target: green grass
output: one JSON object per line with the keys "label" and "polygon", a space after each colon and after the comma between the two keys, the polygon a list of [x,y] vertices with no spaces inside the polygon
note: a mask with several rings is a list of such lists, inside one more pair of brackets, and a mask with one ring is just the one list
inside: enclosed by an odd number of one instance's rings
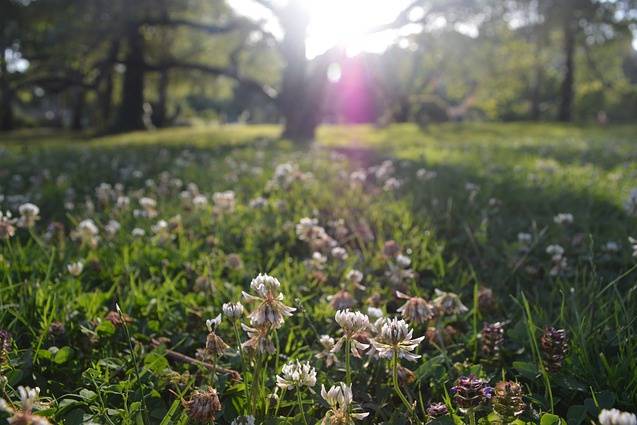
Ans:
{"label": "green grass", "polygon": [[[56,423],[187,423],[186,402],[197,388],[216,387],[223,407],[216,422],[229,423],[242,413],[255,413],[263,423],[304,423],[295,390],[278,391],[279,403],[269,400],[283,365],[292,359],[307,360],[317,369],[316,394],[304,389],[299,395],[308,424],[320,420],[329,408],[317,390],[346,380],[344,351],[335,354],[341,364],[331,367],[314,355],[322,350],[318,335],[341,336],[330,301],[341,288],[352,294],[355,310],[367,311],[371,297],[388,317],[400,316],[395,290],[432,300],[436,289],[456,293],[469,310],[413,324],[415,337],[430,335],[416,350],[423,356],[414,362],[400,361],[414,373],[414,380],[400,384],[405,397],[417,405],[410,416],[392,382],[392,361],[350,358],[354,399],[369,416],[360,423],[407,423],[410,417],[420,422],[431,420],[425,410],[430,402],[446,402],[453,415],[435,422],[468,421],[472,414],[459,410],[450,389],[458,377],[473,373],[492,384],[505,379],[521,383],[527,408],[519,421],[553,423],[552,413],[568,420],[569,425],[594,421],[601,408],[631,409],[637,402],[637,363],[635,261],[627,236],[637,236],[636,220],[623,209],[629,192],[637,183],[637,126],[603,128],[540,124],[461,124],[434,126],[423,132],[411,124],[378,129],[369,126],[321,128],[315,147],[298,149],[288,142],[276,140],[277,126],[187,128],[95,138],[49,132],[13,134],[0,138],[0,210],[18,214],[18,205],[28,201],[40,206],[40,219],[32,230],[19,228],[11,240],[0,240],[0,327],[13,335],[0,371],[8,380],[2,397],[16,402],[18,385],[40,386],[45,403],[38,412]],[[225,356],[204,361],[241,372],[241,383],[177,355],[192,357],[207,342],[205,320],[220,314],[222,303],[239,301],[242,290],[252,293],[250,280],[262,272],[279,278],[285,303],[297,309],[271,337],[276,353],[256,356],[238,352],[233,324],[225,317],[216,332],[232,347]],[[296,236],[295,225],[304,217],[314,217],[349,255],[343,262],[325,251],[328,261],[320,270],[306,265],[314,249]],[[567,330],[570,349],[560,372],[547,371],[540,336],[547,325]],[[383,256],[383,244],[395,240],[416,274],[394,283],[385,273],[396,268],[396,261]],[[497,357],[482,353],[482,322],[505,322],[504,343]],[[91,217],[101,231],[95,248],[70,237],[79,221]],[[391,159],[394,171],[384,177],[370,174],[362,186],[349,180],[353,171],[378,165]],[[297,179],[284,188],[270,182],[277,164],[298,164]],[[237,204],[232,212],[215,212],[212,193],[234,190]],[[157,200],[157,217],[146,217],[133,213],[143,195]],[[550,244],[562,245],[567,266],[552,274],[554,263],[546,249]],[[183,205],[181,191],[205,194],[209,204],[197,209]],[[363,272],[365,289],[353,286],[345,276],[352,268]],[[151,230],[161,218],[172,223],[165,241]],[[476,410],[479,421],[499,421],[489,404]],[[479,303],[478,289],[486,287],[493,291],[493,304]],[[67,272],[67,264],[80,260],[86,264],[80,277]],[[557,213],[572,213],[574,222],[563,226],[553,221]],[[109,220],[117,220],[122,229],[108,237],[104,231]],[[131,198],[128,209],[115,206],[117,195]],[[519,232],[531,234],[532,242],[526,247],[517,241]],[[382,189],[390,176],[401,182],[397,189]],[[102,182],[112,185],[100,201],[96,189]],[[116,312],[116,302],[130,319],[124,327]],[[262,208],[249,203],[259,196],[267,200]],[[620,245],[617,253],[605,249],[610,240]],[[241,257],[241,267],[231,267],[234,253]],[[133,228],[143,228],[145,236],[132,237]],[[340,219],[346,232],[340,235],[334,222]]]}

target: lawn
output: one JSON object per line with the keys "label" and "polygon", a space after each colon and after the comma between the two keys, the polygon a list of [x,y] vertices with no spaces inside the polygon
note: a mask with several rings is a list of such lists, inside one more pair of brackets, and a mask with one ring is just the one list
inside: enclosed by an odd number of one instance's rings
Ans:
{"label": "lawn", "polygon": [[[26,132],[0,138],[0,304],[0,359],[4,407],[18,415],[37,415],[55,423],[137,424],[206,423],[292,423],[487,423],[589,424],[604,409],[633,410],[637,403],[636,272],[636,238],[637,188],[637,126],[598,127],[515,124],[450,124],[430,127],[424,132],[409,124],[387,127],[322,127],[316,145],[300,147],[275,139],[279,129],[273,126],[235,126],[187,128],[95,138],[61,134]],[[40,399],[31,410],[27,399],[21,408],[18,386],[40,387]]]}

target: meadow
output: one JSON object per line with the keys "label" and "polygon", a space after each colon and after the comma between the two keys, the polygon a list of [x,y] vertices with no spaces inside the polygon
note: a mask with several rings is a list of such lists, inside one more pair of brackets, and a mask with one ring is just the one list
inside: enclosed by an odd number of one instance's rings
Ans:
{"label": "meadow", "polygon": [[636,275],[637,231],[637,127],[512,124],[440,124],[422,131],[414,125],[321,127],[316,144],[302,147],[276,138],[277,126],[232,126],[176,129],[96,138],[33,132],[15,133],[0,140],[0,381],[3,415],[16,423],[55,424],[310,424],[505,423],[570,424],[635,424],[635,418],[609,409],[633,412],[637,401]]}

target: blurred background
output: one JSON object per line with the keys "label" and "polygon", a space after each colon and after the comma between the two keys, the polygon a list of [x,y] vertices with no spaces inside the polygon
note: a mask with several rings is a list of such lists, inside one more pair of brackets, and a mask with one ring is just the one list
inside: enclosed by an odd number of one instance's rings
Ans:
{"label": "blurred background", "polygon": [[0,127],[2,131],[38,127],[80,130],[98,134],[214,123],[282,123],[284,136],[298,140],[311,139],[320,123],[371,123],[381,126],[401,122],[415,122],[425,128],[429,123],[452,121],[570,121],[602,124],[634,121],[637,116],[637,0],[0,0]]}

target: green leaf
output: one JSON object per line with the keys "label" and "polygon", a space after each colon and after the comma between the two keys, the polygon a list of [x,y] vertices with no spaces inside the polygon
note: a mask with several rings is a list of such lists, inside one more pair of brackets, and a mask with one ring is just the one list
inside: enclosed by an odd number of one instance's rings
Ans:
{"label": "green leaf", "polygon": [[116,327],[109,321],[104,320],[95,329],[98,334],[106,336],[114,335],[116,331]]}
{"label": "green leaf", "polygon": [[535,364],[530,362],[525,362],[517,361],[512,363],[513,367],[524,377],[531,380],[536,379],[539,373],[539,372]]}
{"label": "green leaf", "polygon": [[587,408],[582,405],[572,405],[568,410],[567,415],[567,419],[570,425],[579,425],[585,421],[587,413]]}
{"label": "green leaf", "polygon": [[540,425],[566,425],[566,421],[562,420],[559,416],[552,414],[548,413],[544,413],[541,417],[540,421]]}
{"label": "green leaf", "polygon": [[59,350],[57,352],[53,358],[53,362],[59,365],[65,364],[71,357],[73,353],[73,351],[70,346],[67,346],[63,347]]}

